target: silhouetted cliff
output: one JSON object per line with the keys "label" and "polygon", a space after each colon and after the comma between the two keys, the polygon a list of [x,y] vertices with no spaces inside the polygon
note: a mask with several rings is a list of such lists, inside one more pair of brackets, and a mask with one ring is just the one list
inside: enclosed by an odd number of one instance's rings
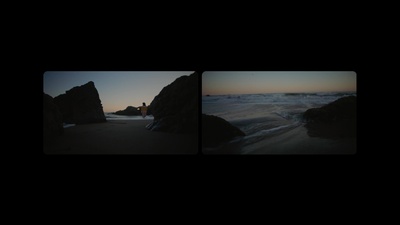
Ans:
{"label": "silhouetted cliff", "polygon": [[106,120],[100,98],[97,90],[95,87],[94,82],[91,81],[86,84],[81,86],[75,87],[65,93],[54,98],[54,101],[59,107],[63,116],[63,121],[67,123],[83,124],[88,123],[101,122],[105,122]]}
{"label": "silhouetted cliff", "polygon": [[199,76],[197,71],[189,76],[182,76],[178,78],[170,84],[162,89],[160,93],[154,98],[149,107],[154,117],[153,122],[146,127],[153,131],[163,131],[175,133],[198,133],[198,88]]}
{"label": "silhouetted cliff", "polygon": [[44,93],[43,94],[43,134],[44,138],[57,136],[63,134],[64,130],[63,126],[62,115],[58,107],[54,102],[52,97]]}

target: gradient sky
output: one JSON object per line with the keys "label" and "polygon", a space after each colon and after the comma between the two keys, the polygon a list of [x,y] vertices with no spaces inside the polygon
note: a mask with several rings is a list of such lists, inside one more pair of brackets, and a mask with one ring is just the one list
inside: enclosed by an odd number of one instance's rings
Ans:
{"label": "gradient sky", "polygon": [[44,73],[43,82],[43,88],[45,93],[53,97],[53,98],[64,93],[74,87],[83,85],[90,81],[93,81],[100,97],[104,112],[113,112],[124,109],[128,106],[140,106],[144,101],[148,106],[157,94],[166,86],[174,81],[175,79],[184,75],[190,75],[195,71],[169,71],[165,72],[157,71],[146,71],[142,72],[138,71],[131,72],[127,71],[48,71]]}
{"label": "gradient sky", "polygon": [[318,92],[328,92],[351,91],[356,91],[356,73],[353,71],[265,71],[205,71],[202,75],[202,95],[241,94],[274,93]]}

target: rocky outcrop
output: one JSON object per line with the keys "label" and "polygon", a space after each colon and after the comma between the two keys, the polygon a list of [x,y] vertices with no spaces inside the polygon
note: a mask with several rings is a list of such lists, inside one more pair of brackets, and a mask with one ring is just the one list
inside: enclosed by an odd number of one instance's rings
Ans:
{"label": "rocky outcrop", "polygon": [[63,134],[64,131],[63,126],[62,115],[57,105],[53,103],[53,98],[47,94],[43,93],[43,134],[44,138],[57,136]]}
{"label": "rocky outcrop", "polygon": [[148,125],[147,128],[153,131],[162,131],[176,133],[198,133],[198,102],[199,104],[198,94],[199,74],[196,72],[188,76],[182,76],[178,78],[170,84],[162,89],[160,93],[155,97],[149,106],[149,109],[154,117],[153,122]]}
{"label": "rocky outcrop", "polygon": [[[138,110],[138,107],[128,106],[126,109],[117,111],[118,112],[116,112],[112,114],[121,115],[142,115],[140,110]],[[148,108],[147,113],[147,115],[151,115],[151,112]]]}
{"label": "rocky outcrop", "polygon": [[210,115],[202,114],[202,147],[215,147],[222,143],[230,140],[238,136],[246,136],[242,131],[225,120],[219,117]]}
{"label": "rocky outcrop", "polygon": [[124,110],[120,110],[112,114],[121,115],[141,115],[140,110],[137,109],[137,107],[129,106]]}
{"label": "rocky outcrop", "polygon": [[314,137],[338,138],[339,137],[356,137],[356,119],[357,97],[353,96],[347,96],[339,99],[322,107],[309,109],[304,113],[303,118],[308,123],[304,126],[308,129],[308,135]]}
{"label": "rocky outcrop", "polygon": [[64,122],[69,123],[82,124],[100,122],[106,122],[106,120],[100,98],[97,90],[95,87],[94,82],[91,81],[86,84],[78,87],[75,87],[65,93],[54,98],[54,102],[58,105],[62,114]]}

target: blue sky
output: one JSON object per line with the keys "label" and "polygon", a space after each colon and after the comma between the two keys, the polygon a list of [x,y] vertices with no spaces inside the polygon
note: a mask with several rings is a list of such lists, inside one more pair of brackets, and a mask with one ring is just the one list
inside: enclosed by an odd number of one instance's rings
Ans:
{"label": "blue sky", "polygon": [[126,71],[48,71],[44,73],[43,82],[43,88],[45,93],[53,97],[53,98],[64,93],[74,87],[83,85],[90,81],[94,82],[95,86],[99,93],[100,99],[102,103],[104,112],[114,112],[118,110],[124,109],[128,106],[140,106],[144,101],[148,106],[157,94],[158,95],[162,88],[173,82],[175,79],[184,75],[190,75],[195,71],[136,71],[132,72]]}
{"label": "blue sky", "polygon": [[235,94],[275,93],[300,92],[325,92],[348,91],[356,91],[356,73],[353,71],[264,71],[205,71],[202,76],[202,95]]}

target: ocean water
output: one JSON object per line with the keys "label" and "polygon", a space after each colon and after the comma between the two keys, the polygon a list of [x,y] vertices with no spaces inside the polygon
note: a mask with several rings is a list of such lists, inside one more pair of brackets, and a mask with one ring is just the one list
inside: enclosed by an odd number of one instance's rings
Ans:
{"label": "ocean water", "polygon": [[116,120],[152,120],[155,118],[151,115],[147,115],[144,119],[142,116],[137,116],[119,115],[113,114],[109,112],[108,111],[105,115],[107,121]]}
{"label": "ocean water", "polygon": [[[286,93],[264,94],[223,95],[202,96],[202,113],[218,116],[226,120],[244,132],[246,136],[240,139],[240,153],[244,154],[256,152],[263,148],[265,149],[269,146],[260,146],[260,143],[266,143],[266,139],[276,138],[283,135],[289,136],[289,132],[294,129],[298,129],[297,136],[292,138],[308,136],[300,133],[308,131],[303,127],[304,123],[302,116],[305,111],[310,108],[319,107],[334,101],[342,97],[356,95],[356,92],[325,92],[323,93]],[[282,137],[282,143],[286,142]],[[316,138],[311,140],[315,142]]]}

